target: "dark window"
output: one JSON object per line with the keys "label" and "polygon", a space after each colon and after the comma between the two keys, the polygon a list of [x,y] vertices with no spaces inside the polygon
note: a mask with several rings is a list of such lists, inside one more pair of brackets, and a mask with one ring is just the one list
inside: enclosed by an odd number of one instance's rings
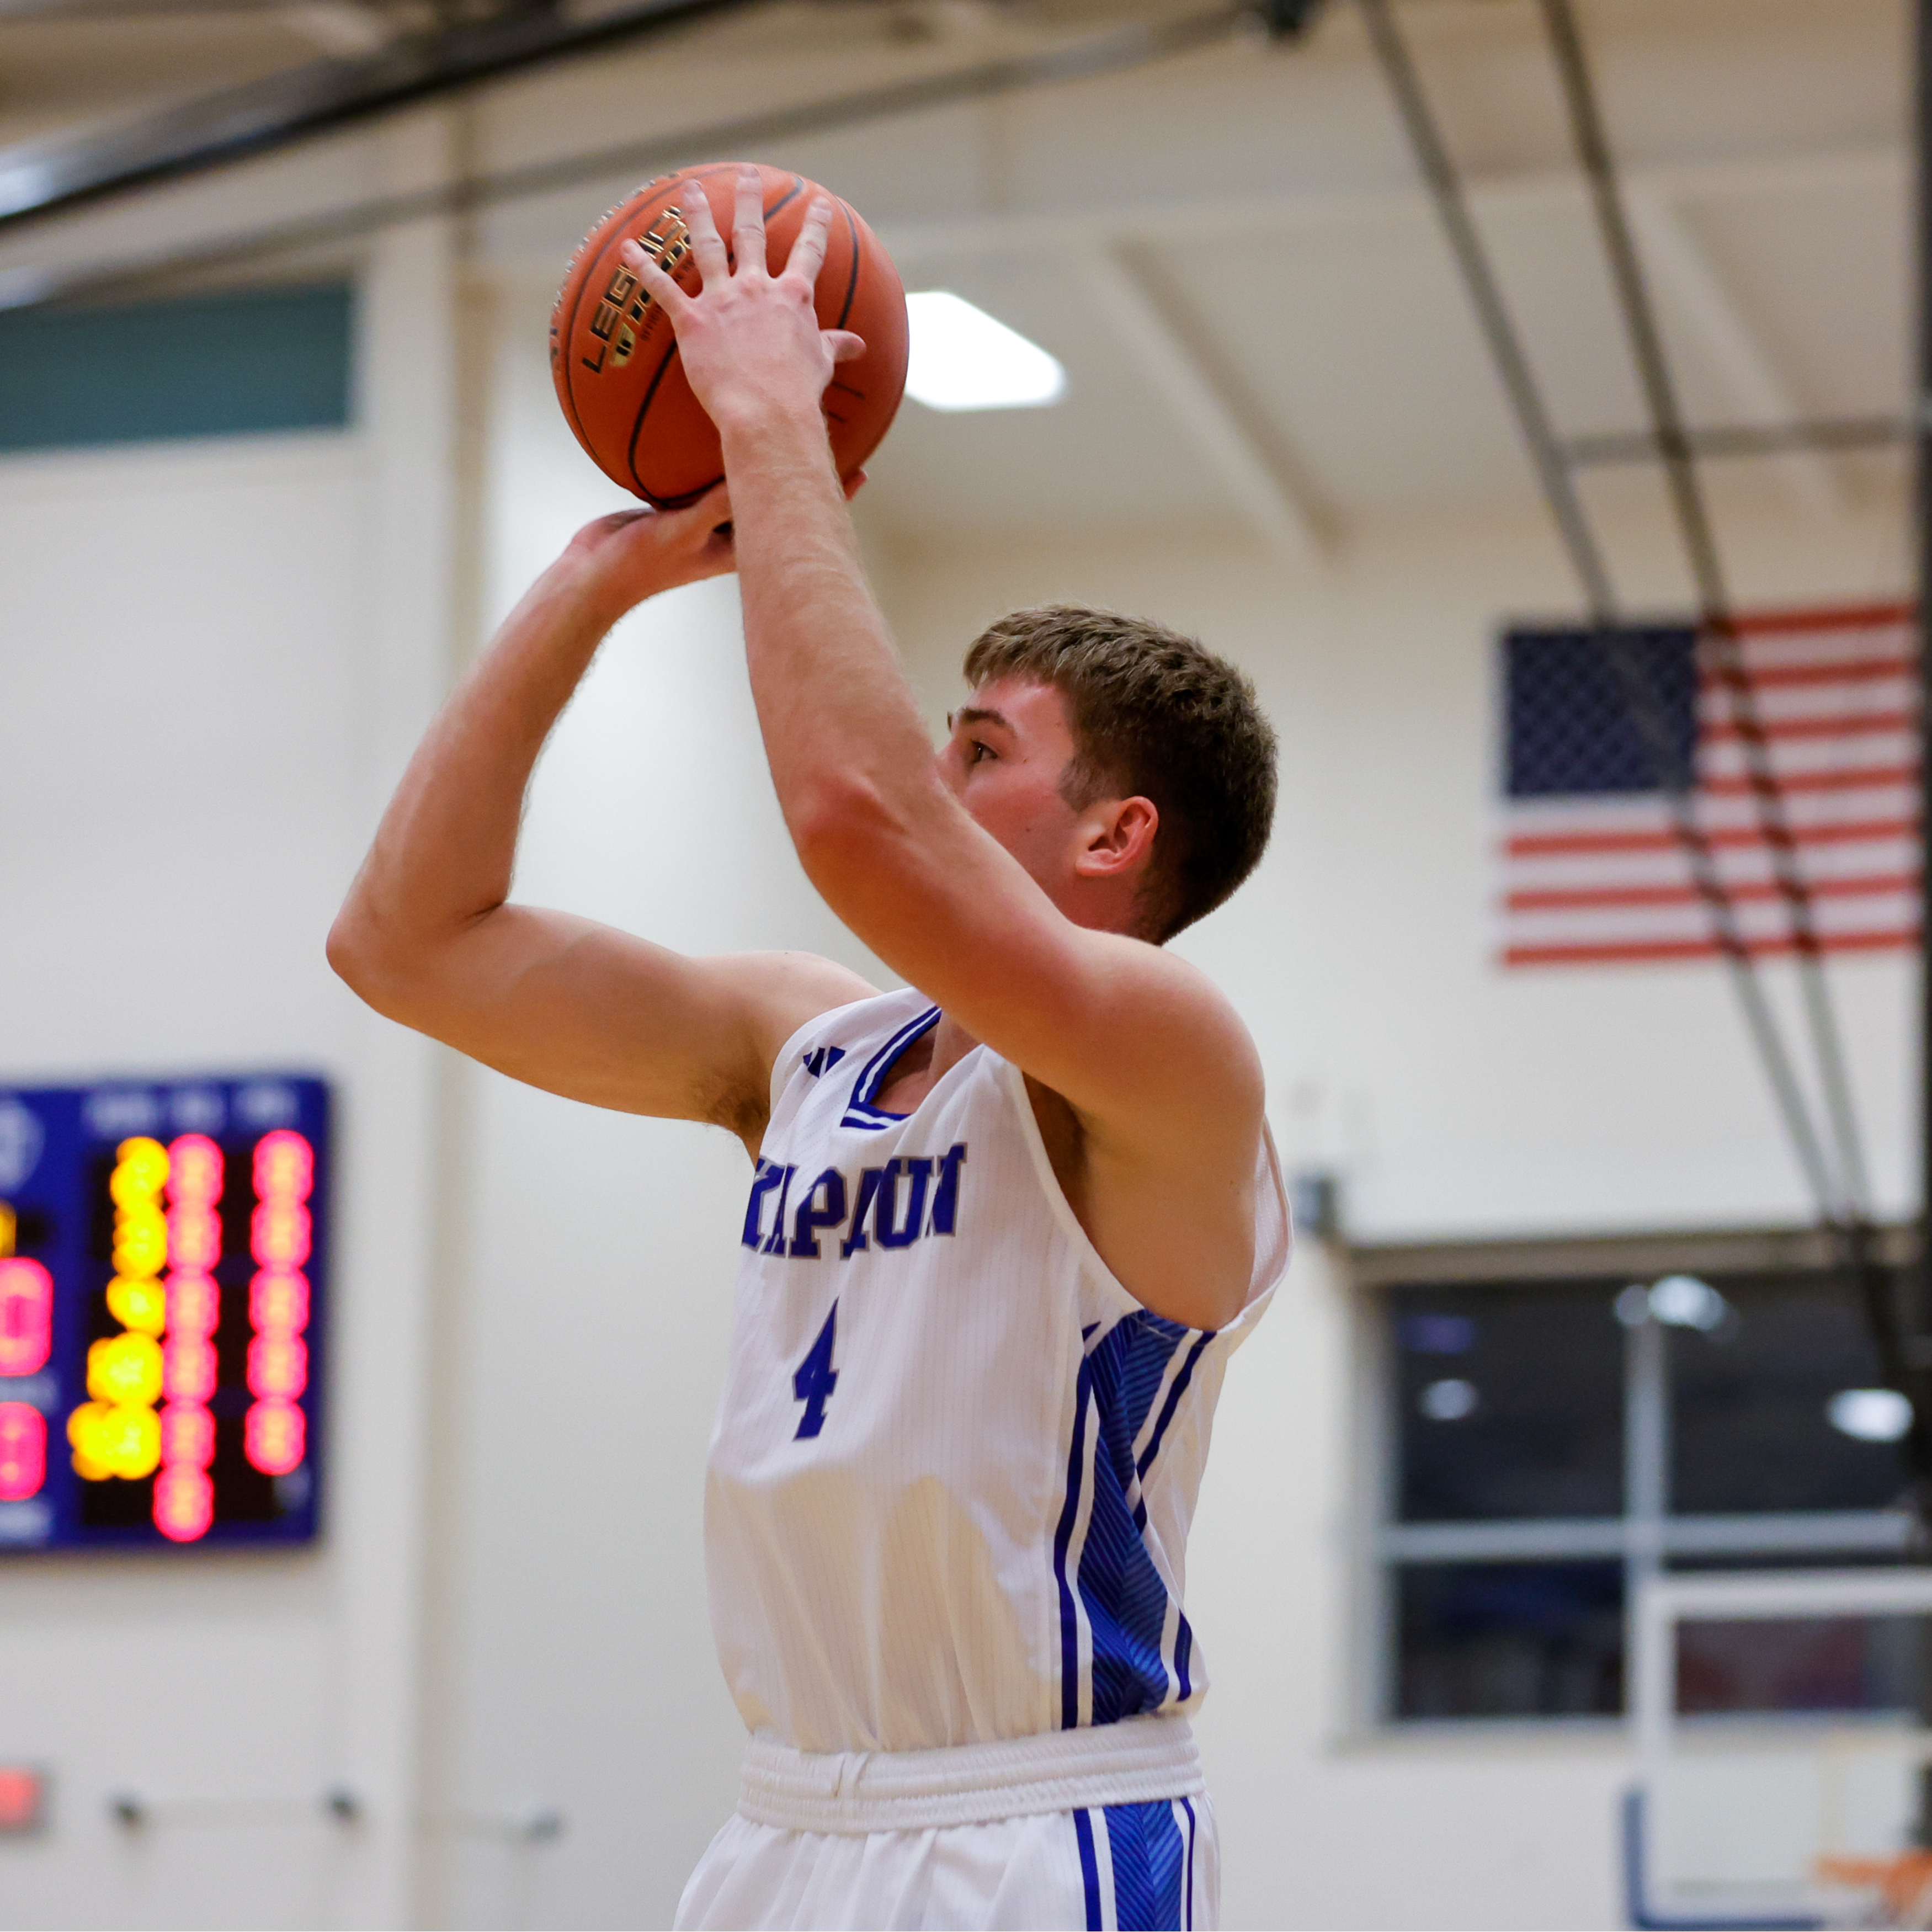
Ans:
{"label": "dark window", "polygon": [[1413,1522],[1618,1515],[1623,1508],[1624,1336],[1612,1311],[1618,1282],[1592,1290],[1562,1286],[1395,1289],[1390,1296],[1395,1354],[1400,1520]]}
{"label": "dark window", "polygon": [[1474,1562],[1406,1566],[1397,1573],[1401,1655],[1396,1714],[1406,1719],[1616,1714],[1622,1708],[1624,1577],[1622,1564],[1612,1561],[1544,1563]]}
{"label": "dark window", "polygon": [[1685,1714],[1845,1712],[1921,1712],[1925,1662],[1925,1621],[1910,1616],[1847,1617],[1685,1622],[1677,1626],[1677,1708]]}
{"label": "dark window", "polygon": [[34,308],[0,314],[0,452],[344,427],[350,418],[351,296],[346,284],[248,290],[116,307]]}
{"label": "dark window", "polygon": [[1901,1486],[1900,1453],[1894,1442],[1858,1439],[1831,1421],[1834,1396],[1879,1384],[1881,1374],[1854,1288],[1828,1279],[1718,1278],[1728,1312],[1708,1330],[1677,1326],[1665,1330],[1672,1430],[1672,1509],[1683,1514],[1884,1508],[1898,1501]]}
{"label": "dark window", "polygon": [[[1857,1294],[1832,1275],[1793,1272],[1396,1286],[1385,1297],[1391,1515],[1381,1532],[1393,1643],[1383,1680],[1383,1708],[1405,1718],[1508,1718],[1615,1713],[1622,1708],[1625,1600],[1650,1570],[1897,1564],[1909,1552],[1900,1442],[1912,1418],[1904,1397],[1883,1387]],[[1679,1658],[1683,1708],[1696,1714],[1916,1711],[1922,1682],[1932,1699],[1932,1636],[1922,1659],[1910,1619],[1850,1618],[1684,1623]]]}

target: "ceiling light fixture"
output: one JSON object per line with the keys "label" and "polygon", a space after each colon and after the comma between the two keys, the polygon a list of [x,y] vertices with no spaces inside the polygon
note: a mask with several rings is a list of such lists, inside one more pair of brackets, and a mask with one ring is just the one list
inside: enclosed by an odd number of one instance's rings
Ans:
{"label": "ceiling light fixture", "polygon": [[908,296],[911,346],[906,392],[929,408],[948,412],[1043,406],[1060,400],[1067,387],[1064,368],[1048,352],[967,301],[947,291],[926,291]]}
{"label": "ceiling light fixture", "polygon": [[1898,1390],[1881,1388],[1843,1389],[1833,1395],[1826,1406],[1828,1420],[1834,1430],[1856,1440],[1891,1443],[1901,1439],[1911,1429],[1914,1414],[1910,1400]]}

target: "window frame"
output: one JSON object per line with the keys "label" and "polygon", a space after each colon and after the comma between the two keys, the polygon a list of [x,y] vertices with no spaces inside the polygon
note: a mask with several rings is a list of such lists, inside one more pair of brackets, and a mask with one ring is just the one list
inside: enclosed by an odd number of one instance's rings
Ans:
{"label": "window frame", "polygon": [[[1670,1452],[1665,1336],[1654,1321],[1624,1329],[1624,1510],[1616,1517],[1527,1519],[1473,1522],[1401,1522],[1388,1295],[1396,1288],[1577,1282],[1580,1288],[1618,1275],[1645,1282],[1669,1274],[1802,1275],[1829,1270],[1838,1260],[1826,1235],[1814,1228],[1704,1231],[1587,1238],[1354,1246],[1339,1254],[1353,1310],[1356,1550],[1351,1627],[1360,1634],[1351,1672],[1357,1721],[1365,1732],[1395,1737],[1491,1732],[1540,1738],[1565,1730],[1618,1732],[1631,1725],[1638,1586],[1674,1556],[1762,1556],[1768,1568],[1806,1554],[1905,1556],[1912,1526],[1904,1510],[1820,1510],[1671,1516],[1666,1508]],[[1395,1580],[1402,1564],[1589,1558],[1617,1557],[1624,1564],[1624,1697],[1620,1716],[1404,1717],[1396,1712],[1400,1671]],[[1895,1266],[1910,1262],[1916,1251],[1910,1230],[1889,1226],[1876,1236],[1878,1258]]]}

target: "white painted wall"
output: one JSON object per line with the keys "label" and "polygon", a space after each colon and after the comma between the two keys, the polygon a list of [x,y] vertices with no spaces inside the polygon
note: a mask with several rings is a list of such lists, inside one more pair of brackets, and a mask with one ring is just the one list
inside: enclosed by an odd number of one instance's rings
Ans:
{"label": "white painted wall", "polygon": [[[9,1558],[0,1578],[0,1755],[52,1768],[56,1822],[46,1838],[0,1845],[0,1922],[12,1924],[398,1924],[410,1916],[416,1865],[418,1657],[425,1375],[422,1345],[434,1196],[430,1051],[363,1011],[327,970],[321,940],[400,760],[424,723],[443,673],[452,388],[439,321],[451,287],[446,238],[400,229],[374,247],[361,287],[357,432],[33,456],[0,462],[0,611],[8,668],[5,743],[0,757],[0,1076],[11,1083],[279,1065],[320,1068],[339,1083],[340,1184],[325,1539],[308,1551]],[[161,1802],[266,1798],[309,1808],[309,1822],[119,1829],[108,1821],[107,1795],[120,1790]],[[440,124],[425,118],[364,146],[364,182],[404,187],[443,166]],[[346,1829],[322,1821],[320,1794],[339,1784],[362,1801],[362,1822]]]}
{"label": "white painted wall", "polygon": [[407,1488],[406,1417],[371,1410],[358,1366],[386,1350],[388,1298],[409,1294],[422,1204],[374,1196],[371,1162],[417,1163],[416,1125],[371,1106],[421,1056],[372,1035],[328,975],[318,943],[361,830],[364,737],[371,686],[367,451],[356,438],[22,458],[0,465],[0,581],[4,581],[10,725],[0,770],[0,901],[5,907],[0,1060],[10,1081],[280,1066],[319,1066],[341,1083],[344,1230],[334,1315],[340,1432],[326,1542],[310,1551],[124,1558],[88,1556],[8,1558],[0,1583],[0,1750],[53,1768],[56,1828],[46,1839],[0,1847],[0,1915],[8,1924],[237,1924],[382,1918],[402,1901],[386,1871],[408,1840],[393,1802],[354,1834],[313,1823],[269,1830],[117,1832],[106,1816],[106,1793],[128,1789],[160,1798],[266,1796],[314,1802],[332,1781],[359,1782],[386,1767],[399,1712],[357,1709],[349,1683],[384,1662],[358,1600],[368,1557],[393,1572],[379,1518],[351,1472],[374,1454]]}

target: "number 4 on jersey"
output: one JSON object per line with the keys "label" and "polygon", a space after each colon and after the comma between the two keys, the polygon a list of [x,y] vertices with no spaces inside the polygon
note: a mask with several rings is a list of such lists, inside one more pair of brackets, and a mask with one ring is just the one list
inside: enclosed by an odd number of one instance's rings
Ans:
{"label": "number 4 on jersey", "polygon": [[832,1366],[838,1304],[836,1299],[823,1326],[793,1378],[794,1398],[806,1406],[794,1439],[814,1438],[824,1427],[825,1406],[839,1378]]}

